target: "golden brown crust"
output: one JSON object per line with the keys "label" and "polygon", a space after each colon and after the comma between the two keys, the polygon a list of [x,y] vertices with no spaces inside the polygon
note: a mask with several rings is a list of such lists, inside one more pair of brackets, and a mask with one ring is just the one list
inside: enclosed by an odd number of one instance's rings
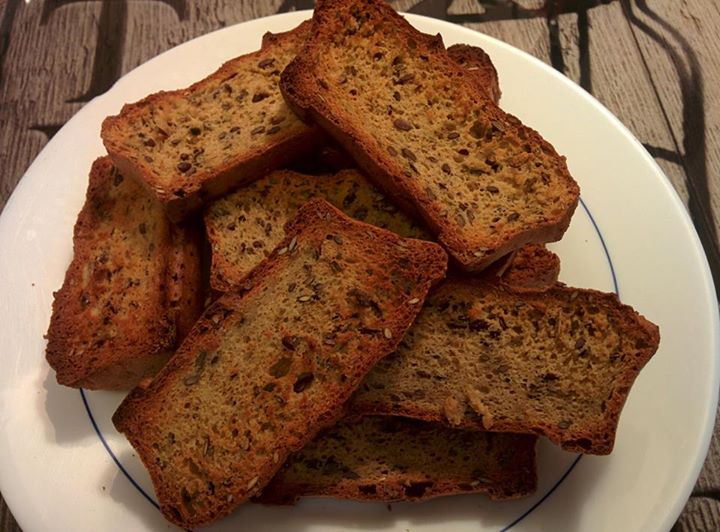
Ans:
{"label": "golden brown crust", "polygon": [[342,413],[343,404],[375,362],[396,348],[398,342],[415,317],[429,288],[445,275],[447,256],[437,244],[401,238],[393,233],[350,219],[323,200],[314,200],[306,204],[286,226],[286,238],[273,253],[244,279],[237,291],[225,294],[205,311],[176,354],[150,384],[132,391],[113,416],[114,425],[126,435],[149,471],[164,516],[183,527],[201,526],[222,517],[253,495],[270,480],[290,452],[300,449],[320,429],[333,424]]}
{"label": "golden brown crust", "polygon": [[[173,119],[151,131],[149,124],[154,123],[155,117],[181,106],[189,107],[188,113],[179,118],[193,123],[202,119],[193,116],[194,108],[207,91],[219,90],[222,95],[226,86],[233,91],[229,84],[240,71],[246,76],[263,79],[267,67],[255,68],[265,60],[289,61],[302,42],[309,26],[305,22],[293,30],[282,34],[265,36],[262,50],[230,60],[209,76],[185,89],[157,92],[135,103],[125,105],[118,115],[107,117],[103,123],[101,133],[106,149],[122,173],[143,183],[160,200],[172,221],[178,221],[199,208],[210,198],[217,197],[236,187],[249,182],[271,170],[288,164],[317,144],[324,142],[324,135],[315,128],[301,124],[281,101],[267,109],[267,124],[263,143],[247,146],[243,143],[226,152],[222,152],[226,137],[225,129],[238,128],[239,134],[257,127],[259,123],[227,124],[222,115],[228,111],[220,105],[266,105],[262,102],[247,104],[252,95],[235,100],[228,96],[226,101],[216,103],[217,123],[210,124],[199,123],[197,133],[211,138],[202,142],[203,152],[198,155],[190,153],[194,144],[188,144],[187,159],[172,161],[164,167],[159,162],[171,158],[172,148],[166,148],[168,142],[177,142],[184,146],[186,125],[177,123]],[[284,120],[277,124],[269,122],[280,114]],[[272,101],[273,94],[263,93],[264,101]],[[278,75],[284,65],[272,65]],[[279,132],[269,136],[266,132],[278,128]],[[213,161],[201,167],[201,162],[206,159]],[[181,171],[181,163],[190,170]],[[141,133],[140,141],[133,141]]]}
{"label": "golden brown crust", "polygon": [[[304,49],[283,72],[280,87],[291,108],[304,119],[314,121],[337,140],[376,183],[410,214],[419,214],[461,267],[469,271],[479,271],[497,259],[526,243],[558,240],[567,228],[579,197],[579,188],[568,172],[564,159],[536,132],[502,111],[476,86],[475,77],[451,60],[439,39],[416,31],[387,5],[378,1],[337,0],[323,2],[315,10],[311,32]],[[462,147],[456,168],[458,175],[479,172],[483,177],[504,171],[510,177],[493,181],[493,190],[483,192],[484,199],[501,209],[496,228],[489,233],[483,217],[494,216],[488,208],[478,208],[470,218],[466,210],[476,196],[469,194],[465,205],[449,202],[455,187],[451,159],[444,159],[455,146],[452,142],[434,144],[428,139],[443,135],[441,131],[425,131],[429,128],[445,127],[437,116],[421,126],[388,112],[381,115],[379,109],[393,98],[379,99],[378,85],[391,94],[406,80],[416,88],[415,93],[407,92],[396,105],[407,112],[415,102],[429,113],[432,109],[423,98],[443,98],[453,103],[452,121],[461,119],[462,142],[477,142],[477,153]],[[342,66],[351,53],[345,40],[363,44],[367,58],[373,54],[382,66],[366,68],[352,83],[369,84],[368,79],[376,80],[364,95],[344,88],[355,66]],[[489,145],[482,142],[504,145],[501,162],[480,155]],[[495,190],[506,186],[528,190],[527,194],[501,194],[503,202],[497,203]],[[422,74],[400,74],[396,53],[401,65],[408,57]],[[426,78],[429,73],[442,78],[442,86],[432,86]],[[532,191],[536,186],[549,192],[544,199]],[[534,203],[516,203],[520,197],[534,197]],[[470,157],[463,163],[468,154],[480,156],[476,169]],[[388,68],[387,79],[377,74],[380,68]],[[386,125],[375,127],[368,118],[374,118]],[[478,181],[469,179],[465,185],[476,188]],[[398,143],[409,141],[412,151]],[[507,206],[523,205],[519,212]],[[536,208],[547,201],[545,210]],[[342,68],[350,69],[344,78]],[[367,111],[375,106],[376,115]],[[370,61],[363,55],[358,61]]]}
{"label": "golden brown crust", "polygon": [[175,346],[177,328],[195,319],[200,312],[195,303],[200,283],[198,271],[199,252],[197,240],[184,230],[172,228],[161,208],[143,188],[117,171],[107,156],[93,162],[86,199],[74,229],[74,255],[61,289],[56,293],[48,332],[47,361],[56,370],[58,383],[69,386],[96,389],[129,389],[144,377],[153,376],[167,360]]}

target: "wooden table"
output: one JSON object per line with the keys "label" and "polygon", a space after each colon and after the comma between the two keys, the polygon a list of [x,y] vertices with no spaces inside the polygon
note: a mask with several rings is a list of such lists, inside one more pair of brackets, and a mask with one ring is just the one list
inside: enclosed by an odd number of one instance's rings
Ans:
{"label": "wooden table", "polygon": [[[707,253],[716,284],[720,286],[720,247],[718,243],[718,220],[720,216],[720,179],[720,150],[720,3],[710,0],[400,0],[392,3],[397,9],[449,20],[487,33],[520,48],[549,63],[594,95],[629,127],[659,163],[687,206]],[[261,2],[226,0],[115,0],[100,2],[85,0],[0,0],[0,209],[31,162],[58,129],[89,100],[109,89],[118,77],[166,49],[212,30],[269,14],[312,7],[313,1],[276,0]],[[697,485],[674,530],[720,530],[720,444],[716,425],[715,436]],[[0,498],[0,532],[21,530]]]}

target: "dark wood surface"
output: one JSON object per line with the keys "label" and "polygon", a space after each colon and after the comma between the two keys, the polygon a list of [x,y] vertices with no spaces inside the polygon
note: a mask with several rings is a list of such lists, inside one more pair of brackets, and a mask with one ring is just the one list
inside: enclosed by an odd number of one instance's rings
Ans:
{"label": "dark wood surface", "polygon": [[[688,208],[707,254],[716,285],[720,285],[720,254],[718,242],[718,221],[720,212],[720,68],[720,2],[705,0],[400,0],[392,3],[397,9],[441,18],[473,28],[508,42],[544,60],[589,91],[626,124],[654,156]],[[108,90],[118,77],[161,52],[194,37],[225,26],[274,13],[313,7],[310,0],[241,1],[231,0],[108,0],[104,2],[85,0],[0,0],[0,210],[33,159],[60,127],[90,99]],[[720,447],[717,425],[707,460],[692,495],[673,530],[690,531],[720,530]],[[0,498],[0,532],[16,532],[21,530]]]}

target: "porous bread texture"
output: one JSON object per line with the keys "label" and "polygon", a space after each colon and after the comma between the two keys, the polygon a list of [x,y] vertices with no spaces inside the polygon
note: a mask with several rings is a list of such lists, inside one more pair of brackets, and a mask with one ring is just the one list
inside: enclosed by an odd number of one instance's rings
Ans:
{"label": "porous bread texture", "polygon": [[513,499],[533,494],[537,484],[535,457],[536,436],[468,431],[447,428],[439,424],[391,416],[366,416],[358,420],[346,420],[323,432],[301,450],[291,456],[258,498],[259,503],[289,504],[304,496],[388,502],[425,500],[436,497],[462,493],[486,493],[492,499]]}
{"label": "porous bread texture", "polygon": [[[486,92],[491,99],[497,104],[501,95],[497,72],[490,58],[482,48],[465,44],[452,45],[447,50],[449,56],[466,70],[478,89]],[[314,174],[333,173],[342,170],[355,168],[356,164],[350,155],[335,143],[329,141],[328,143],[319,147],[315,152],[311,152],[293,163],[292,169],[305,173]]]}
{"label": "porous bread texture", "polygon": [[303,124],[288,108],[278,89],[279,74],[300,49],[309,26],[307,22],[288,32],[264,37],[262,50],[230,60],[210,76],[184,89],[153,94],[138,102],[125,105],[119,115],[107,117],[102,126],[102,138],[108,152],[123,174],[140,180],[155,194],[173,220],[178,221],[211,198],[217,197],[274,169],[289,163],[316,144],[322,142],[324,137],[317,129]]}
{"label": "porous bread texture", "polygon": [[346,170],[333,175],[312,176],[285,170],[280,170],[271,173],[249,185],[211,204],[205,213],[205,228],[212,250],[211,286],[214,290],[226,291],[237,285],[260,261],[266,258],[284,237],[283,226],[305,202],[315,197],[323,198],[353,218],[394,232],[404,237],[430,240],[430,235],[401,212],[376,189],[358,171]]}
{"label": "porous bread texture", "polygon": [[495,260],[528,242],[541,243],[561,239],[579,199],[579,188],[567,170],[566,162],[540,135],[500,109],[474,81],[476,77],[451,59],[439,38],[418,32],[382,1],[328,0],[316,6],[309,36],[303,49],[282,73],[280,87],[293,110],[306,120],[314,121],[337,140],[378,185],[404,209],[419,214],[460,266],[469,271],[480,271]]}
{"label": "porous bread texture", "polygon": [[446,423],[451,426],[501,432],[534,433],[543,435],[567,450],[593,454],[608,454],[612,451],[619,416],[635,378],[658,348],[659,329],[628,306],[620,303],[616,295],[558,286],[542,292],[516,292],[505,285],[472,278],[449,279],[431,294],[412,328],[406,333],[397,351],[377,364],[355,395],[350,410],[355,413],[399,415]]}
{"label": "porous bread texture", "polygon": [[303,206],[286,226],[287,237],[270,256],[249,274],[238,291],[226,293],[206,310],[176,354],[151,383],[130,393],[112,418],[117,429],[126,435],[149,471],[164,516],[181,527],[205,525],[231,512],[236,506],[262,490],[291,452],[301,449],[322,428],[335,422],[342,412],[343,404],[377,360],[394,350],[421,307],[429,287],[445,276],[447,256],[438,244],[402,238],[390,232],[348,218],[323,200],[314,200]]}
{"label": "porous bread texture", "polygon": [[73,259],[66,272],[63,286],[54,295],[53,310],[47,335],[46,357],[60,384],[91,389],[130,389],[142,379],[154,375],[168,359],[178,340],[182,339],[201,311],[200,233],[195,228],[173,226],[164,215],[161,207],[143,187],[119,173],[107,156],[93,162],[85,201],[74,228]]}

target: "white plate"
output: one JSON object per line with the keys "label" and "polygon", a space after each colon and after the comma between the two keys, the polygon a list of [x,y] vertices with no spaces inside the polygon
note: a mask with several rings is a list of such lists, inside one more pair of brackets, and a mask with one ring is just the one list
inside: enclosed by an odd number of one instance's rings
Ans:
{"label": "white plate", "polygon": [[[462,42],[483,46],[497,65],[503,92],[502,106],[542,133],[568,160],[569,168],[582,187],[582,203],[563,242],[551,246],[562,257],[562,280],[572,285],[612,290],[661,327],[661,348],[637,380],[622,415],[614,452],[608,457],[575,457],[542,441],[539,450],[540,487],[536,496],[520,501],[496,503],[474,494],[415,504],[372,504],[310,499],[293,508],[268,508],[248,504],[211,530],[285,530],[332,531],[345,529],[397,531],[482,530],[642,530],[668,530],[680,513],[702,465],[712,431],[718,388],[718,320],[714,289],[702,248],[680,200],[654,161],[620,122],[588,94],[541,62],[501,42],[456,25],[424,17],[407,16],[422,31],[442,34],[447,45]],[[258,48],[263,32],[288,30],[310,15],[305,11],[259,19],[211,33],[170,50],[127,74],[106,94],[87,104],[49,143],[24,176],[0,217],[0,489],[24,531],[172,530],[152,504],[152,488],[146,473],[124,438],[113,429],[109,418],[122,397],[120,393],[82,392],[58,386],[43,357],[53,291],[60,286],[72,253],[72,228],[83,201],[90,163],[104,151],[99,137],[100,122],[127,101],[133,101],[153,91],[184,86],[213,71],[224,60]]]}

